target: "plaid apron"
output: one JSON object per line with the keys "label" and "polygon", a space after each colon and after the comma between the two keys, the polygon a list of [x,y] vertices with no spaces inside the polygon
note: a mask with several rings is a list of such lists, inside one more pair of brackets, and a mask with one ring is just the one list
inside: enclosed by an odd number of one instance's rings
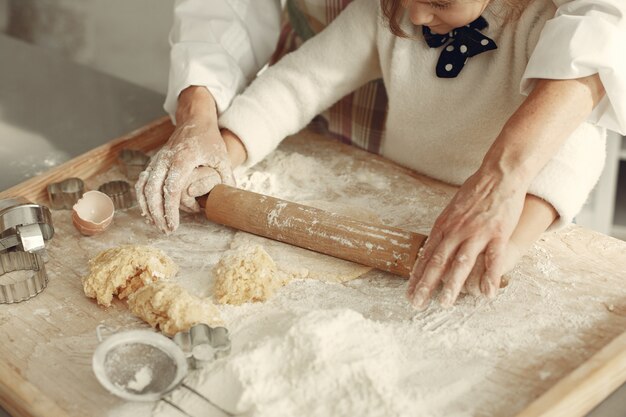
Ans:
{"label": "plaid apron", "polygon": [[[311,126],[315,129],[324,133],[333,135],[343,142],[349,143],[374,153],[379,153],[387,111],[387,97],[383,82],[379,79],[369,83],[341,99],[313,121]],[[296,49],[304,42],[326,27],[352,0],[287,0],[280,36],[276,50],[270,62],[274,63],[286,54]]]}

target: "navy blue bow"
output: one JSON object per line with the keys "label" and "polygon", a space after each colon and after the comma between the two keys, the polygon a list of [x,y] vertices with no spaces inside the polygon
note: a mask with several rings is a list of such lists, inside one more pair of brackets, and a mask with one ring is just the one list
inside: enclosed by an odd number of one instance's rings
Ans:
{"label": "navy blue bow", "polygon": [[471,57],[490,50],[497,49],[497,45],[493,40],[479,32],[488,26],[488,22],[481,16],[468,25],[454,29],[447,34],[440,35],[432,32],[427,26],[423,26],[423,36],[430,48],[435,48],[444,46],[437,63],[436,74],[439,78],[453,78],[457,76],[464,66],[467,60]]}

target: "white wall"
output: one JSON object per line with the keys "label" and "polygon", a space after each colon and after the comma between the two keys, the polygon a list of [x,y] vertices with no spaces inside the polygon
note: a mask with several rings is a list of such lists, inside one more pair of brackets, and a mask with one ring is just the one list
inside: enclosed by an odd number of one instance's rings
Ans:
{"label": "white wall", "polygon": [[0,32],[1,32],[5,31],[8,19],[8,0],[0,0]]}
{"label": "white wall", "polygon": [[169,62],[169,51],[168,36],[172,21],[172,11],[174,0],[90,0],[91,5],[87,11],[90,21],[91,38],[87,45],[88,53],[82,62],[108,73],[160,92],[166,92]]}
{"label": "white wall", "polygon": [[168,35],[172,20],[173,0],[0,0],[0,31],[6,31],[11,35],[44,47],[57,50],[75,61],[156,91],[165,93],[167,84],[168,65],[169,55]]}

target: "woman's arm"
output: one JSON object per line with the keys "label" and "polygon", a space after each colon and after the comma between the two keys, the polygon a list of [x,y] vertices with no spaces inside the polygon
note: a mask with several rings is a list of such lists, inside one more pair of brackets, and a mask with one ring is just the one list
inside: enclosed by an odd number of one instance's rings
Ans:
{"label": "woman's arm", "polygon": [[280,31],[281,5],[279,0],[238,0],[236,8],[229,0],[177,0],[174,10],[174,22],[170,34],[170,70],[168,90],[164,107],[174,120],[180,93],[190,86],[204,86],[212,93],[218,111],[222,112],[226,109],[236,94],[243,90],[256,74],[267,62],[274,51]]}
{"label": "woman's arm", "polygon": [[382,76],[378,52],[377,35],[379,29],[383,30],[377,2],[372,0],[355,0],[344,9],[339,16],[322,31],[306,42],[297,50],[285,56],[277,63],[266,70],[240,95],[234,99],[231,107],[220,116],[220,126],[231,131],[240,138],[247,151],[246,166],[254,165],[275,149],[284,138],[299,131],[309,123],[311,119],[341,98],[369,81]]}
{"label": "woman's arm", "polygon": [[484,259],[483,294],[493,297],[505,270],[506,251],[518,223],[523,229],[525,223],[520,222],[529,185],[543,167],[554,155],[565,140],[584,121],[604,95],[604,89],[598,74],[574,80],[538,80],[533,91],[508,121],[486,155],[480,168],[464,183],[436,221],[424,247],[423,254],[416,263],[409,282],[408,297],[418,309],[425,308],[433,291],[444,281],[441,303],[446,306],[453,304],[481,254]]}
{"label": "woman's arm", "polygon": [[607,92],[606,96],[589,117],[589,121],[626,135],[626,54],[624,54],[624,43],[626,39],[626,0],[553,0],[558,7],[554,18],[546,23],[536,44],[530,42],[528,54],[529,61],[521,83],[522,92],[527,95],[533,90],[536,80],[543,79],[564,80],[577,79],[598,74]]}

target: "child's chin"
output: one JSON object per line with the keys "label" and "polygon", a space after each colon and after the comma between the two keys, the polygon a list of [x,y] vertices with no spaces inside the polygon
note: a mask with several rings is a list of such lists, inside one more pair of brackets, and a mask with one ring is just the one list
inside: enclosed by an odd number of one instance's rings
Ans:
{"label": "child's chin", "polygon": [[430,28],[431,32],[442,35],[445,34],[449,33],[452,29],[449,27],[445,26],[441,25],[443,26],[431,27]]}

